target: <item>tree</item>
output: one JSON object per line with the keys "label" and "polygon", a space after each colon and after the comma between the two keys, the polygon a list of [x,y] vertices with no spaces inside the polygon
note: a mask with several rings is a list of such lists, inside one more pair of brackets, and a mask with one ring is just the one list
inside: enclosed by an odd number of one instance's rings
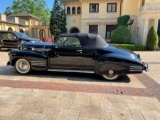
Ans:
{"label": "tree", "polygon": [[156,50],[158,46],[158,36],[156,30],[153,28],[155,27],[151,27],[147,36],[147,41],[146,46],[147,50]]}
{"label": "tree", "polygon": [[58,34],[65,33],[67,32],[66,23],[66,16],[64,7],[61,2],[60,0],[54,0],[53,7],[51,12],[50,23],[50,30],[51,34],[53,34],[55,39],[58,39],[56,38],[60,35]]}
{"label": "tree", "polygon": [[111,43],[116,43],[121,44],[125,43],[123,44],[130,43],[131,42],[131,38],[132,38],[131,34],[128,28],[126,27],[128,26],[119,26],[119,27],[115,29],[111,38]]}
{"label": "tree", "polygon": [[47,6],[45,0],[13,0],[13,1],[12,5],[7,7],[4,13],[8,15],[12,14],[16,14],[20,13],[25,12],[32,14],[42,19],[43,24],[45,24],[49,19],[49,12],[50,12],[49,8],[45,7]]}

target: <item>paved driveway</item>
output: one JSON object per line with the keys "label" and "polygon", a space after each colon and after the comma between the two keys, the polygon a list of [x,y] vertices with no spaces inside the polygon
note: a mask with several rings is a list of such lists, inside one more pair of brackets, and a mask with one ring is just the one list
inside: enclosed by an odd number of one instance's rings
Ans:
{"label": "paved driveway", "polygon": [[0,116],[0,120],[120,120],[160,120],[160,84],[160,52],[139,52],[144,61],[148,62],[150,71],[146,73],[134,75],[122,76],[116,81],[105,81],[100,77],[96,75],[84,74],[66,73],[44,72],[35,72],[28,75],[20,75],[16,72],[12,66],[6,66],[8,59],[8,51],[0,51]]}

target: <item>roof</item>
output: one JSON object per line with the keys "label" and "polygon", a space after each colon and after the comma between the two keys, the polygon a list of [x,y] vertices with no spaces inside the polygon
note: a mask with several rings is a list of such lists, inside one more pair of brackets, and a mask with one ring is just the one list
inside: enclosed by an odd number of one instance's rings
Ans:
{"label": "roof", "polygon": [[9,17],[21,17],[30,18],[34,18],[40,20],[42,20],[40,18],[34,15],[24,12],[22,13],[9,15]]}
{"label": "roof", "polygon": [[88,47],[101,47],[99,48],[104,47],[108,45],[104,39],[99,35],[97,34],[83,33],[71,33],[69,34],[61,34],[60,37],[74,37],[78,38],[81,44],[81,46]]}
{"label": "roof", "polygon": [[8,31],[0,30],[0,34],[1,32],[6,33],[20,33],[18,32],[12,31]]}

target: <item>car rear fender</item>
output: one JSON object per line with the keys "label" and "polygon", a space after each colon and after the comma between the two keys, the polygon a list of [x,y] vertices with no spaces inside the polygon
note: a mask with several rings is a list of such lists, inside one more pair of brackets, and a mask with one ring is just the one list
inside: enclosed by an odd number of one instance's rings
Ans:
{"label": "car rear fender", "polygon": [[95,73],[98,74],[109,74],[109,71],[112,70],[114,71],[113,74],[127,74],[129,70],[129,67],[132,66],[138,65],[138,66],[140,65],[141,66],[140,60],[139,62],[136,58],[135,60],[132,58],[126,57],[128,56],[119,55],[112,53],[108,54],[106,54],[102,56],[99,58],[95,67]]}

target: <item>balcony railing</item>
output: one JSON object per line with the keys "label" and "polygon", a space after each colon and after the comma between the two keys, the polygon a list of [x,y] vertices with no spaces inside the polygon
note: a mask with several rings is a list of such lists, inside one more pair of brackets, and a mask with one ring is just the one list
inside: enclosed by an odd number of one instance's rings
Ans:
{"label": "balcony railing", "polygon": [[152,10],[150,11],[155,10],[160,10],[160,4],[150,4],[146,5],[142,7],[139,9],[139,13],[141,13],[145,11]]}
{"label": "balcony railing", "polygon": [[19,24],[21,24],[25,25],[26,24],[26,20],[24,19],[19,19]]}
{"label": "balcony railing", "polygon": [[14,17],[7,17],[7,21],[13,23],[15,23],[15,21]]}

